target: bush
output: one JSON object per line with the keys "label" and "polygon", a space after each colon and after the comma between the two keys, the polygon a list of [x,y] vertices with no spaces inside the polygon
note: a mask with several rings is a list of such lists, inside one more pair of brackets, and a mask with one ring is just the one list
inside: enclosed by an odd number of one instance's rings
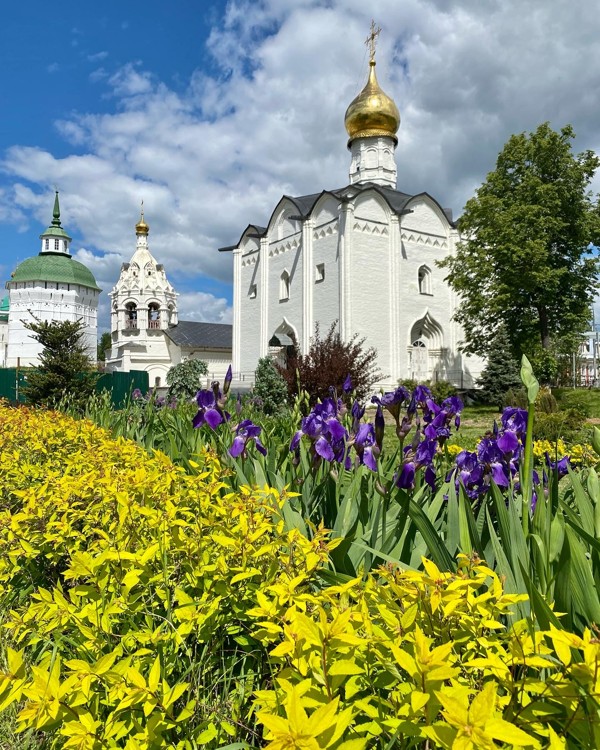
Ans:
{"label": "bush", "polygon": [[547,440],[554,443],[561,438],[568,442],[576,440],[581,437],[582,423],[582,416],[577,410],[571,409],[550,413],[536,412],[534,423],[534,439],[539,440]]}
{"label": "bush", "polygon": [[[257,732],[249,718],[251,693],[271,676],[267,652],[250,632],[255,623],[249,613],[273,587],[281,591],[272,614],[273,628],[283,612],[316,583],[315,569],[326,562],[330,547],[324,531],[318,531],[310,542],[296,530],[285,531],[280,516],[281,499],[274,491],[245,488],[224,492],[223,473],[213,453],[199,456],[195,476],[184,473],[159,452],[152,456],[130,441],[110,439],[101,428],[54,413],[0,406],[0,609],[3,615],[0,655],[0,709],[12,710],[19,703],[18,731],[34,730],[48,747],[177,749],[218,747],[238,739],[257,744]],[[10,738],[5,747],[23,747],[18,738]]]}
{"label": "bush", "polygon": [[457,394],[458,390],[453,384],[448,381],[442,380],[437,380],[429,385],[433,398],[440,403],[446,399]]}
{"label": "bush", "polygon": [[496,406],[501,409],[506,400],[506,394],[514,389],[519,389],[521,385],[520,370],[511,348],[510,341],[505,327],[501,326],[491,342],[485,367],[477,384],[481,391],[481,396],[484,402]]}
{"label": "bush", "polygon": [[293,354],[289,356],[285,367],[279,369],[287,385],[289,398],[292,402],[300,392],[305,391],[309,394],[312,403],[329,397],[331,387],[341,394],[345,380],[350,374],[354,395],[359,399],[366,399],[372,385],[382,378],[382,374],[377,368],[376,363],[377,351],[372,347],[364,349],[366,339],[359,339],[356,334],[347,342],[343,342],[335,321],[331,326],[325,338],[321,337],[318,323],[307,355]]}
{"label": "bush", "polygon": [[[500,623],[523,596],[504,594],[499,577],[478,560],[459,556],[458,574],[443,573],[430,560],[423,560],[425,573],[382,568],[379,575],[334,586],[288,610],[276,632],[258,622],[258,637],[274,646],[270,653],[280,672],[268,690],[257,692],[258,718],[266,728],[265,737],[273,748],[295,747],[294,738],[301,733],[305,747],[340,748],[485,748],[506,747],[551,748],[596,747],[600,712],[594,687],[600,660],[600,642],[588,628],[582,638],[555,628],[548,634],[532,633],[525,620],[507,628]],[[273,593],[253,614],[265,621],[276,600]]]}
{"label": "bush", "polygon": [[270,357],[264,357],[259,360],[255,373],[255,383],[252,394],[256,399],[260,399],[260,401],[254,401],[255,407],[268,415],[273,415],[281,411],[287,405],[288,391],[286,382]]}
{"label": "bush", "polygon": [[201,378],[208,373],[208,367],[207,363],[201,360],[191,358],[171,367],[168,372],[166,377],[166,381],[169,386],[167,396],[169,400],[175,399],[177,401],[191,401],[201,387]]}

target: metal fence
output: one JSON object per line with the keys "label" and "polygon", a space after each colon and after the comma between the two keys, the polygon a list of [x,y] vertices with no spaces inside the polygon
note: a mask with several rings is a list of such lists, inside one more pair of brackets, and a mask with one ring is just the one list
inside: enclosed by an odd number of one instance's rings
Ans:
{"label": "metal fence", "polygon": [[[149,389],[149,382],[148,373],[144,371],[132,371],[130,372],[118,372],[104,373],[100,375],[96,384],[96,391],[99,393],[105,390],[109,392],[113,406],[120,409],[130,396],[133,390],[138,389],[145,394]],[[27,403],[25,389],[29,370],[25,368],[0,368],[0,398],[6,399],[12,403]]]}

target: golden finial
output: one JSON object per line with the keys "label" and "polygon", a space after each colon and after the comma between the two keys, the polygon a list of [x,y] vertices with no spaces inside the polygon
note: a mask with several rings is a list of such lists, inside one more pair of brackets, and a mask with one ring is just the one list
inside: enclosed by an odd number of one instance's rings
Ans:
{"label": "golden finial", "polygon": [[386,136],[393,139],[397,143],[396,133],[400,124],[400,117],[397,106],[391,98],[385,94],[379,85],[375,71],[376,65],[375,60],[376,42],[381,30],[372,20],[370,33],[366,41],[370,56],[368,81],[364,88],[351,103],[346,111],[345,124],[349,137],[348,146],[357,138]]}
{"label": "golden finial", "polygon": [[376,44],[377,38],[381,32],[381,27],[376,27],[374,19],[371,22],[370,33],[365,41],[365,45],[368,47],[369,51],[370,59],[370,63],[374,63],[375,59]]}
{"label": "golden finial", "polygon": [[146,223],[144,217],[144,203],[142,199],[141,204],[141,212],[140,221],[136,225],[136,234],[148,235],[149,227]]}

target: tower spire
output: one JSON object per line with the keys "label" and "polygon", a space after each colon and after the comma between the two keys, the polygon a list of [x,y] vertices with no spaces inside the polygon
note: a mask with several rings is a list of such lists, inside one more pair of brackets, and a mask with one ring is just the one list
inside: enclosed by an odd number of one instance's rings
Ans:
{"label": "tower spire", "polygon": [[59,194],[58,190],[55,190],[55,196],[53,212],[53,218],[51,224],[52,226],[59,227],[61,226],[60,215],[59,198]]}
{"label": "tower spire", "polygon": [[136,235],[140,236],[141,235],[148,235],[149,231],[149,225],[145,222],[144,215],[144,203],[142,199],[141,203],[141,207],[140,220],[136,225],[135,230],[136,228]]}

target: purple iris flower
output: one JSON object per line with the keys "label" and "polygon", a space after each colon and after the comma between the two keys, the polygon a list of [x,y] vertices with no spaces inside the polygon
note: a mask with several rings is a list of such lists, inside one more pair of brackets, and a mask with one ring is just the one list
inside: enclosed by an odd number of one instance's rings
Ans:
{"label": "purple iris flower", "polygon": [[519,441],[516,432],[508,429],[503,432],[497,440],[497,447],[504,453],[515,453],[519,447]]}
{"label": "purple iris flower", "polygon": [[223,385],[223,392],[224,396],[227,396],[231,385],[232,379],[232,368],[230,364],[226,373]]}
{"label": "purple iris flower", "polygon": [[133,400],[135,401],[143,399],[143,395],[140,389],[136,388],[137,389],[134,389],[131,395]]}
{"label": "purple iris flower", "polygon": [[519,438],[523,439],[526,433],[527,426],[528,412],[525,410],[514,407],[509,407],[504,410],[501,419],[502,425],[505,430],[511,430],[515,432]]}
{"label": "purple iris flower", "polygon": [[196,396],[196,399],[199,409],[192,422],[193,427],[197,428],[207,423],[209,427],[214,430],[219,424],[230,419],[230,415],[223,409],[217,383],[217,393],[215,396],[215,390],[210,390],[204,389],[199,391]]}
{"label": "purple iris flower", "polygon": [[400,409],[403,403],[410,398],[410,393],[405,387],[400,386],[393,391],[385,393],[380,397],[376,396],[372,396],[372,402],[377,404],[388,410],[395,420],[397,425],[399,424]]}
{"label": "purple iris flower", "polygon": [[237,395],[235,406],[236,415],[238,416],[241,414],[242,410],[242,400],[241,395],[239,392]]}
{"label": "purple iris flower", "polygon": [[395,476],[394,481],[397,486],[403,489],[412,489],[414,486],[416,471],[421,468],[425,468],[425,480],[433,489],[435,486],[435,481],[436,475],[433,463],[437,450],[438,444],[436,440],[426,438],[420,442],[418,430],[412,445],[404,449],[405,459],[400,470]]}
{"label": "purple iris flower", "polygon": [[315,460],[317,456],[330,462],[336,461],[350,468],[351,464],[347,451],[347,445],[348,433],[338,418],[338,402],[332,398],[327,398],[321,403],[316,404],[312,411],[302,421],[301,428],[294,436],[290,445],[290,451],[297,451],[302,437],[307,436],[312,442],[311,449]]}
{"label": "purple iris flower", "polygon": [[382,448],[385,429],[385,421],[382,408],[379,404],[377,407],[375,418],[375,436],[377,445],[381,451]]}
{"label": "purple iris flower", "polygon": [[236,435],[230,448],[229,452],[232,457],[236,458],[242,454],[246,457],[247,447],[250,442],[254,442],[257,449],[262,455],[266,455],[266,449],[259,439],[261,431],[261,427],[257,425],[253,424],[251,420],[247,419],[240,422],[235,431]]}
{"label": "purple iris flower", "polygon": [[348,374],[345,379],[342,388],[344,394],[350,393],[353,389],[353,386],[352,379],[350,374]]}
{"label": "purple iris flower", "polygon": [[352,429],[354,433],[357,433],[360,425],[360,422],[365,412],[365,406],[361,405],[356,399],[352,405],[351,410],[351,414],[353,421]]}
{"label": "purple iris flower", "polygon": [[376,439],[375,429],[371,423],[362,423],[354,439],[354,445],[360,464],[363,464],[373,471],[377,470],[376,456],[378,455],[379,451]]}
{"label": "purple iris flower", "polygon": [[558,472],[558,477],[560,478],[568,474],[569,466],[569,457],[565,456],[557,461],[552,461],[547,451],[545,457],[546,465],[550,470]]}

